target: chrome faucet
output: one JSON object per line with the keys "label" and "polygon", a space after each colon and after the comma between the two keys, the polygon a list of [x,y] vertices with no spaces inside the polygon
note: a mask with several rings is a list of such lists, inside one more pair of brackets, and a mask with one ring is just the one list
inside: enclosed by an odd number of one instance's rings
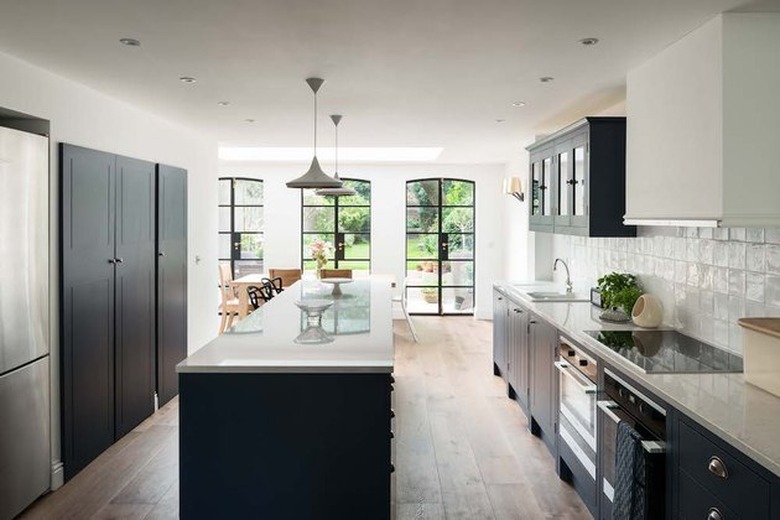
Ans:
{"label": "chrome faucet", "polygon": [[556,258],[553,267],[553,271],[557,271],[557,265],[559,261],[565,267],[566,271],[566,294],[573,294],[573,286],[571,281],[569,268],[565,261],[560,258]]}

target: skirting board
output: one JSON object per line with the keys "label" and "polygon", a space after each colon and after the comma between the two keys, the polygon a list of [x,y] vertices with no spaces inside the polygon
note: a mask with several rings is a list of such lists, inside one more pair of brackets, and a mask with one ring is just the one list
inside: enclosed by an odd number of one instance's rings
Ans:
{"label": "skirting board", "polygon": [[52,462],[51,475],[51,491],[55,491],[64,485],[64,464],[59,460]]}

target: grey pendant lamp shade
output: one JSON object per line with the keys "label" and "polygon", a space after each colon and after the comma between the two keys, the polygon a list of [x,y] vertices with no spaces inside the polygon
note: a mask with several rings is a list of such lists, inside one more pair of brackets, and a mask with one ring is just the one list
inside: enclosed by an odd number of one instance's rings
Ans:
{"label": "grey pendant lamp shade", "polygon": [[311,165],[307,172],[295,179],[286,183],[287,188],[304,189],[331,188],[337,188],[342,186],[342,182],[327,175],[321,168],[316,155],[317,135],[317,92],[324,82],[322,78],[309,78],[305,80],[314,94],[314,153]]}
{"label": "grey pendant lamp shade", "polygon": [[[316,195],[321,196],[349,196],[356,195],[356,191],[346,186],[343,185],[338,188],[324,188],[316,190]],[[335,166],[334,179],[340,182],[344,182],[339,179],[338,172],[338,126],[342,118],[342,115],[331,115],[330,117],[334,124],[335,128]]]}

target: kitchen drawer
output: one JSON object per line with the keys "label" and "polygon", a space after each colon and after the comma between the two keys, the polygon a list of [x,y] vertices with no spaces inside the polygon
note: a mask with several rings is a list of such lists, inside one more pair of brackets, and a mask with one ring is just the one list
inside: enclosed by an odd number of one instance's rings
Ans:
{"label": "kitchen drawer", "polygon": [[[745,518],[756,519],[769,518],[770,486],[768,482],[739,461],[706,436],[696,431],[684,421],[680,421],[679,438],[679,456],[682,479],[684,471],[710,493],[718,498],[725,505]],[[718,476],[710,468],[711,464],[725,469],[724,477]],[[688,497],[683,490],[680,495],[681,510]]]}
{"label": "kitchen drawer", "polygon": [[722,501],[717,498],[698,483],[685,472],[681,472],[679,489],[680,493],[679,520],[699,520],[718,519],[717,513],[720,513],[720,520],[736,520],[742,518],[752,520],[753,517],[747,516],[740,516],[728,508]]}

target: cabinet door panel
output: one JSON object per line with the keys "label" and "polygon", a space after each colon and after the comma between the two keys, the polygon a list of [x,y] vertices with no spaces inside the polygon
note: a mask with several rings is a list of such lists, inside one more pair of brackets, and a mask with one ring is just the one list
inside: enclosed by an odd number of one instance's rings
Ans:
{"label": "cabinet door panel", "polygon": [[60,147],[61,199],[62,321],[61,325],[63,394],[62,398],[63,418],[62,432],[65,478],[69,479],[113,443],[114,437],[114,286],[115,161],[113,155],[64,144]]}
{"label": "cabinet door panel", "polygon": [[557,409],[557,388],[555,383],[557,379],[553,365],[558,337],[557,329],[540,320],[534,319],[535,323],[531,326],[529,340],[530,362],[530,408],[532,417],[542,431],[540,433],[550,449],[554,450],[555,428]]}
{"label": "cabinet door panel", "polygon": [[121,437],[154,412],[154,376],[155,314],[155,227],[154,223],[155,183],[155,164],[123,157],[117,157],[117,168],[116,277],[116,438]]}
{"label": "cabinet door panel", "polygon": [[587,227],[589,222],[588,207],[589,188],[588,153],[588,133],[583,133],[572,139],[571,144],[572,153],[571,156],[571,187],[572,201],[571,226],[576,227]]}
{"label": "cabinet door panel", "polygon": [[160,407],[167,402],[178,393],[178,379],[174,367],[187,356],[187,174],[186,170],[158,164],[158,216],[157,299],[158,303],[157,314],[158,319],[157,338],[157,390]]}

